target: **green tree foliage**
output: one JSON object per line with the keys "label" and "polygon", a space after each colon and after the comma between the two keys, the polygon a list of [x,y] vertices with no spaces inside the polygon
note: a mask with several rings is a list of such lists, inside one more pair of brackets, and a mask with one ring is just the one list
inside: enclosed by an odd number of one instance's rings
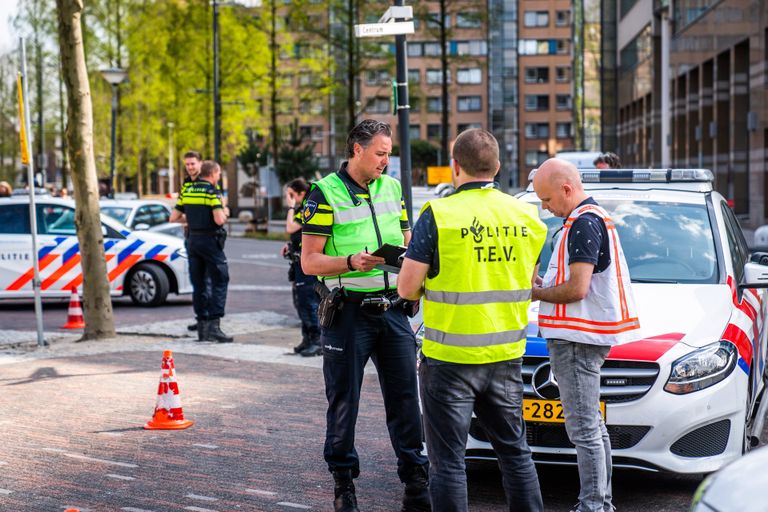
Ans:
{"label": "green tree foliage", "polygon": [[421,171],[426,171],[427,166],[433,166],[437,165],[438,157],[438,148],[428,141],[418,139],[411,141],[411,145],[412,167]]}
{"label": "green tree foliage", "polygon": [[298,118],[290,125],[289,136],[284,140],[280,146],[280,152],[276,171],[279,181],[283,184],[287,183],[293,179],[300,177],[311,179],[319,169],[312,146],[301,133],[299,129]]}

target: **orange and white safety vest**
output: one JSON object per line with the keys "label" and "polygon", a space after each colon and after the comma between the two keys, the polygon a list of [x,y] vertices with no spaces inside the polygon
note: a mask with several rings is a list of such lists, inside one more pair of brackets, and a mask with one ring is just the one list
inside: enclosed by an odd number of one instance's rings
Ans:
{"label": "orange and white safety vest", "polygon": [[538,320],[542,336],[548,339],[560,339],[589,344],[609,346],[638,339],[640,326],[635,304],[631,290],[630,277],[624,254],[620,244],[616,227],[605,210],[595,204],[587,204],[579,207],[570,214],[556,243],[542,284],[544,288],[560,285],[569,279],[568,234],[575,220],[584,213],[592,213],[602,218],[605,223],[609,239],[610,255],[610,265],[602,272],[593,274],[587,295],[580,301],[568,304],[557,304],[541,301]]}

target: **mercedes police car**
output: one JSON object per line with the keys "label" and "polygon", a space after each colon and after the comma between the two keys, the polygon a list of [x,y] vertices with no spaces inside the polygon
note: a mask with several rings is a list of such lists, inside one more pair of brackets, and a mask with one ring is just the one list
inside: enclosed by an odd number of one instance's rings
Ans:
{"label": "mercedes police car", "polygon": [[[713,190],[711,171],[695,170],[580,170],[586,191],[610,214],[618,230],[630,271],[642,330],[641,339],[613,347],[601,371],[601,399],[611,441],[614,466],[680,473],[713,472],[755,445],[766,414],[766,293],[768,282],[768,254],[751,254],[737,220],[725,198]],[[538,463],[575,464],[575,451],[566,434],[557,384],[551,373],[546,342],[540,335],[537,323],[538,303],[532,303],[526,352],[523,359],[524,407],[528,442]],[[548,225],[548,238],[541,259],[541,269],[546,269],[552,250],[552,240],[564,223],[542,208],[531,186],[517,197],[539,206],[541,218]],[[474,418],[466,451],[468,460],[494,458],[486,433]]]}
{"label": "mercedes police car", "polygon": [[[164,303],[169,292],[181,294],[192,292],[183,240],[171,236],[145,231],[131,231],[122,224],[102,214],[101,219],[108,278],[112,296],[129,295],[134,302],[143,306],[156,306]],[[82,281],[81,259],[75,225],[75,206],[72,200],[39,195],[36,200],[38,255],[42,294],[42,298],[69,297],[72,287],[81,289]],[[0,199],[0,298],[9,299],[29,298],[33,296],[32,282],[33,268],[31,255],[32,247],[28,196]]]}

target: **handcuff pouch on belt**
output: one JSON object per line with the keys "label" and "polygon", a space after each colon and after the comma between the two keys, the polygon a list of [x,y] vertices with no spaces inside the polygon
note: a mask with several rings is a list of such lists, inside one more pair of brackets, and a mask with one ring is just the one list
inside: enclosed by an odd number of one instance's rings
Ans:
{"label": "handcuff pouch on belt", "polygon": [[320,299],[317,311],[319,323],[323,328],[328,328],[332,327],[338,311],[342,310],[344,303],[344,287],[337,287],[330,290],[321,282],[315,283],[315,290]]}

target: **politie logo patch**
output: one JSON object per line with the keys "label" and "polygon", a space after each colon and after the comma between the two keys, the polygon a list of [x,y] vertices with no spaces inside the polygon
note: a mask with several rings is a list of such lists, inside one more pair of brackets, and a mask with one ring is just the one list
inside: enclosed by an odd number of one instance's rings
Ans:
{"label": "politie logo patch", "polygon": [[308,200],[306,203],[302,213],[303,221],[305,223],[309,221],[314,215],[317,209],[318,204],[314,201]]}

